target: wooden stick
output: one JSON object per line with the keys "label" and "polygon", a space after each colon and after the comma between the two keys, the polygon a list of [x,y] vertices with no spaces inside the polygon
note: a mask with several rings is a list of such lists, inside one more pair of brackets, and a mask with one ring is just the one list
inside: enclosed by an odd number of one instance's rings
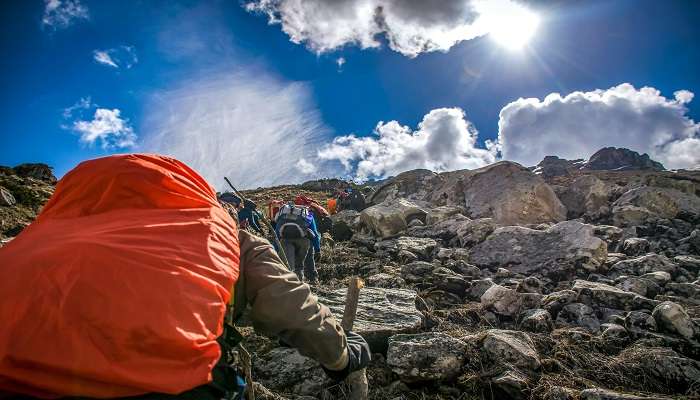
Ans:
{"label": "wooden stick", "polygon": [[[360,290],[365,285],[361,278],[353,276],[348,287],[345,302],[345,306],[341,325],[345,331],[352,330],[356,316]],[[347,377],[346,381],[350,389],[349,400],[368,400],[368,382],[365,369],[353,372]]]}

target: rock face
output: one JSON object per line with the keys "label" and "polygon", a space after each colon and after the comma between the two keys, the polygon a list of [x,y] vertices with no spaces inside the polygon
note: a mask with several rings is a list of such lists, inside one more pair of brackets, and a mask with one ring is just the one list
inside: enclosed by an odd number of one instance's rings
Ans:
{"label": "rock face", "polygon": [[453,379],[458,375],[465,360],[467,345],[462,341],[441,333],[425,333],[412,335],[395,335],[390,338],[387,354],[387,363],[402,381],[410,382]]}
{"label": "rock face", "polygon": [[574,180],[570,187],[562,189],[558,195],[562,202],[566,207],[568,212],[567,216],[571,219],[575,218],[584,217],[588,220],[596,220],[609,214],[610,210],[610,203],[611,191],[610,187],[601,180],[594,176],[588,175],[578,177]]}
{"label": "rock face", "polygon": [[[422,315],[415,307],[417,292],[411,290],[401,289],[389,289],[366,287],[361,290],[358,305],[357,314],[353,330],[363,336],[368,342],[374,351],[382,351],[386,349],[388,344],[388,338],[393,335],[401,333],[413,333],[421,327]],[[336,318],[342,318],[345,301],[346,289],[341,289],[319,295],[319,300],[330,308]]]}
{"label": "rock face", "polygon": [[480,267],[507,267],[510,271],[527,275],[535,274],[570,279],[578,268],[594,271],[603,265],[607,257],[607,244],[594,235],[594,227],[574,221],[564,221],[544,231],[535,230],[517,226],[509,226],[496,229],[486,240],[472,248],[469,258],[471,262]]}
{"label": "rock face", "polygon": [[396,199],[398,200],[389,201],[367,208],[361,212],[360,217],[361,223],[373,234],[379,238],[388,238],[393,237],[404,231],[408,228],[408,223],[413,219],[418,219],[425,221],[427,213],[420,207],[404,199]]}
{"label": "rock face", "polygon": [[461,185],[466,207],[467,216],[474,219],[479,218],[493,218],[498,224],[524,224],[563,221],[566,217],[566,210],[552,189],[541,178],[518,164],[510,162],[501,162],[476,170],[461,178]]}
{"label": "rock face", "polygon": [[332,238],[336,241],[345,241],[351,239],[355,231],[359,231],[360,217],[360,213],[354,210],[343,210],[331,216],[331,220],[333,221],[333,225],[331,231]]}
{"label": "rock face", "polygon": [[634,151],[624,148],[606,147],[593,154],[587,162],[583,165],[582,169],[589,170],[650,170],[661,171],[666,169],[661,163],[651,160],[647,154],[640,154]]}

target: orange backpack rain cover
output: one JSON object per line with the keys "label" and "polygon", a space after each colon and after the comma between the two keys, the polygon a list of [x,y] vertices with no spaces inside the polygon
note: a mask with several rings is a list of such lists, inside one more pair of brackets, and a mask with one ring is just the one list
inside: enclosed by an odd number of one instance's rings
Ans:
{"label": "orange backpack rain cover", "polygon": [[221,354],[216,338],[221,334],[226,305],[239,272],[239,248],[235,223],[217,201],[214,189],[197,173],[177,160],[155,155],[134,154],[114,156],[83,162],[63,178],[36,221],[0,251],[0,393],[20,393],[40,397],[78,396],[101,397],[131,396],[150,392],[179,393],[210,381],[212,369]]}

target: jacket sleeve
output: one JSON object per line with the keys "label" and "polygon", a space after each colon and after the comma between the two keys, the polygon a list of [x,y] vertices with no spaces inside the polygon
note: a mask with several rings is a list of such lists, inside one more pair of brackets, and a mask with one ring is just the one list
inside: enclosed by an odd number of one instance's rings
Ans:
{"label": "jacket sleeve", "polygon": [[[346,336],[338,321],[333,316],[327,307],[319,303],[317,299],[311,292],[309,286],[300,282],[295,274],[287,269],[267,240],[259,238],[241,230],[239,235],[241,254],[241,277],[244,281],[243,289],[236,285],[236,290],[244,290],[246,302],[252,306],[251,317],[256,331],[271,336],[279,336],[283,341],[299,350],[301,354],[315,359],[327,368],[333,370],[341,370],[346,367],[348,361]],[[240,301],[240,293],[236,293],[236,302]]]}

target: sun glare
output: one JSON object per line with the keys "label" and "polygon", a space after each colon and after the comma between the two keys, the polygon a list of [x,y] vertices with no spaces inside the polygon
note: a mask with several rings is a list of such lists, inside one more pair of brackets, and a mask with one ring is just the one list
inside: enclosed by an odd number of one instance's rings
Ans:
{"label": "sun glare", "polygon": [[489,24],[489,36],[500,45],[512,50],[517,50],[522,48],[528,43],[535,33],[539,24],[539,17],[535,14],[526,10],[522,9],[517,12],[504,15],[499,15],[492,18]]}

